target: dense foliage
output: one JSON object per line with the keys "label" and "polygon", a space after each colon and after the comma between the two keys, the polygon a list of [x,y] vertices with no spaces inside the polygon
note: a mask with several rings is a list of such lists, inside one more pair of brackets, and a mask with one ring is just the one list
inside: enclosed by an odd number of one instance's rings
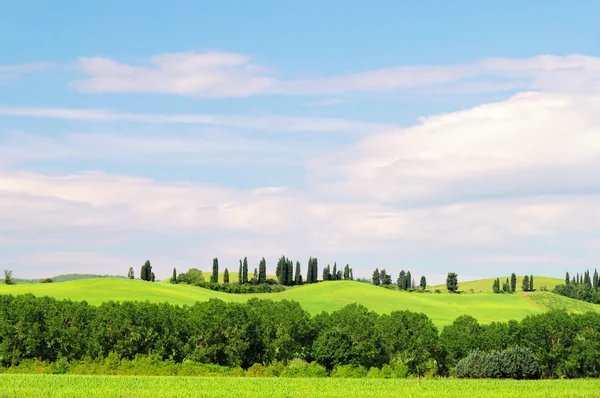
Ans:
{"label": "dense foliage", "polygon": [[554,293],[575,299],[593,303],[600,304],[600,282],[597,270],[594,271],[593,277],[590,276],[589,270],[580,275],[578,272],[571,281],[569,278],[569,274],[567,271],[564,285],[557,285],[554,289]]}
{"label": "dense foliage", "polygon": [[[133,360],[140,355],[154,355],[159,359],[182,363],[186,361],[247,369],[256,364],[267,367],[278,362],[285,364],[295,360],[318,364],[333,375],[372,369],[415,375],[447,375],[453,372],[466,377],[477,377],[482,374],[492,377],[600,377],[600,314],[569,315],[565,312],[552,312],[529,316],[520,322],[496,323],[481,325],[471,316],[462,316],[444,328],[441,334],[426,315],[404,311],[395,311],[389,314],[379,315],[357,304],[349,305],[337,311],[310,316],[297,302],[251,299],[246,304],[224,302],[216,299],[181,307],[172,305],[135,302],[108,302],[96,307],[84,303],[23,295],[19,296],[0,296],[0,363],[5,367],[32,360],[54,363],[58,361],[101,361],[111,356],[119,360]],[[483,357],[495,366],[488,371],[477,367]]]}

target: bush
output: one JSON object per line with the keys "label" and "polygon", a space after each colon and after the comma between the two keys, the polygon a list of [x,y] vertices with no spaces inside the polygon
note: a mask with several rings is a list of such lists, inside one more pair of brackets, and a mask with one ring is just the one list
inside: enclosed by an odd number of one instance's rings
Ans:
{"label": "bush", "polygon": [[524,379],[536,379],[540,377],[541,371],[539,364],[530,349],[517,346],[501,351],[494,351],[490,353],[486,353],[477,349],[472,351],[467,357],[461,359],[456,366],[456,376],[460,378],[501,378]]}
{"label": "bush", "polygon": [[457,363],[456,370],[456,376],[460,378],[482,378],[486,377],[486,367],[490,356],[486,353],[477,349],[471,352],[467,357],[463,358]]}
{"label": "bush", "polygon": [[281,377],[302,378],[310,378],[327,377],[328,373],[325,367],[322,366],[315,362],[308,363],[300,359],[295,359],[289,363],[287,367],[280,375]]}
{"label": "bush", "polygon": [[367,370],[363,366],[343,365],[338,365],[331,371],[331,378],[363,378],[367,375]]}

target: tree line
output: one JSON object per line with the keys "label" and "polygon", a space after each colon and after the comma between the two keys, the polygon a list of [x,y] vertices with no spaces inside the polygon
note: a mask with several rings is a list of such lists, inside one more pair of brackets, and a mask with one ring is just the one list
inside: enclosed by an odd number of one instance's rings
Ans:
{"label": "tree line", "polygon": [[535,378],[540,377],[600,377],[600,313],[573,314],[557,311],[528,316],[521,321],[497,322],[482,326],[471,316],[461,316],[440,332],[425,314],[406,311],[395,311],[389,314],[379,315],[358,304],[351,304],[331,313],[325,312],[312,316],[296,302],[252,299],[245,303],[227,303],[216,299],[187,306],[141,302],[108,302],[96,307],[83,302],[62,301],[47,297],[39,298],[28,294],[19,296],[0,295],[0,364],[5,367],[16,365],[25,360],[37,360],[52,363],[59,361],[101,360],[110,357],[132,360],[141,355],[154,355],[160,359],[181,363],[187,361],[248,369],[255,364],[266,366],[298,360],[318,364],[330,372],[345,366],[382,369],[387,366],[393,369],[405,369],[408,374],[419,376],[429,375],[475,377],[482,363],[492,362],[496,367],[483,374],[493,377]]}
{"label": "tree line", "polygon": [[[493,293],[515,293],[517,288],[517,277],[515,273],[512,273],[510,277],[510,282],[508,277],[501,285],[500,283],[500,279],[496,278],[493,283]],[[523,278],[521,287],[523,291],[529,292],[530,291],[534,291],[534,279],[533,275],[525,275]]]}
{"label": "tree line", "polygon": [[565,279],[565,283],[555,286],[553,291],[558,294],[575,299],[593,303],[600,304],[600,282],[598,273],[596,269],[591,277],[590,272],[591,271],[587,270],[585,272],[574,275],[570,277],[569,272],[566,272]]}

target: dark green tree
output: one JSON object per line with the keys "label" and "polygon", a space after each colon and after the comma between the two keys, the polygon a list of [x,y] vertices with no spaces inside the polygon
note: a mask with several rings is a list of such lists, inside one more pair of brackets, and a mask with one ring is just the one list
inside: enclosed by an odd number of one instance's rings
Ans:
{"label": "dark green tree", "polygon": [[372,280],[374,285],[379,286],[380,284],[380,274],[378,268],[376,268],[373,273]]}
{"label": "dark green tree", "polygon": [[503,284],[502,290],[506,293],[506,292],[510,292],[510,287],[509,280],[507,277],[506,280]]}
{"label": "dark green tree", "polygon": [[525,291],[529,291],[530,289],[529,280],[529,276],[525,275],[522,282],[522,290]]}
{"label": "dark green tree", "polygon": [[218,260],[219,259],[215,258],[213,260],[212,270],[212,274],[210,280],[211,283],[218,283],[219,281],[219,271]]}
{"label": "dark green tree", "polygon": [[323,281],[327,281],[331,280],[331,278],[330,265],[328,264],[327,266],[323,268],[323,270],[322,277]]}
{"label": "dark green tree", "polygon": [[243,284],[243,270],[242,261],[240,258],[239,263],[238,281],[238,284]]}
{"label": "dark green tree", "polygon": [[144,264],[141,269],[140,275],[140,279],[146,281],[151,281],[152,269],[151,263],[148,259]]}
{"label": "dark green tree", "polygon": [[350,278],[350,271],[349,266],[347,263],[344,269],[344,273],[343,276],[344,280],[349,280]]}
{"label": "dark green tree", "polygon": [[266,283],[266,261],[264,257],[263,257],[260,262],[259,265],[259,269],[258,282],[259,284],[263,284]]}
{"label": "dark green tree", "polygon": [[515,273],[512,273],[511,276],[510,284],[511,290],[514,293],[516,290],[517,282],[517,278]]}
{"label": "dark green tree", "polygon": [[571,281],[570,279],[569,272],[566,272],[565,281],[565,285],[569,285]]}
{"label": "dark green tree", "polygon": [[401,270],[398,277],[397,282],[397,283],[399,290],[406,290],[406,274],[404,270]]}
{"label": "dark green tree", "polygon": [[534,282],[533,284],[534,278],[533,280],[533,275],[530,275],[529,282],[529,291],[534,291]]}
{"label": "dark green tree", "polygon": [[449,272],[446,279],[446,286],[448,291],[451,292],[456,292],[458,289],[458,276],[457,274],[453,272]]}
{"label": "dark green tree", "polygon": [[411,275],[410,271],[407,271],[406,277],[406,281],[407,285],[406,286],[406,290],[410,290],[408,289],[414,288],[414,282]]}
{"label": "dark green tree", "polygon": [[4,283],[8,285],[8,284],[12,284],[12,271],[10,270],[4,270]]}
{"label": "dark green tree", "polygon": [[425,276],[421,276],[420,281],[420,286],[422,290],[425,290],[427,286],[426,276],[425,278]]}
{"label": "dark green tree", "polygon": [[494,280],[493,285],[493,292],[495,293],[499,293],[500,289],[500,285],[499,280],[498,278]]}
{"label": "dark green tree", "polygon": [[392,283],[392,279],[391,275],[387,274],[386,270],[384,269],[382,269],[379,274],[380,281],[380,285],[385,286],[391,285]]}
{"label": "dark green tree", "polygon": [[223,283],[227,283],[227,285],[230,281],[229,280],[229,272],[227,268],[225,268],[224,273],[223,279]]}
{"label": "dark green tree", "polygon": [[301,265],[299,261],[296,262],[295,272],[294,283],[297,285],[301,285],[302,283],[301,269]]}
{"label": "dark green tree", "polygon": [[177,273],[176,268],[173,268],[173,270],[172,277],[170,281],[172,284],[176,284],[177,282]]}
{"label": "dark green tree", "polygon": [[155,282],[155,276],[154,272],[151,272],[150,280],[151,282]]}
{"label": "dark green tree", "polygon": [[242,281],[244,284],[248,283],[248,264],[247,257],[244,257],[243,264],[243,276]]}
{"label": "dark green tree", "polygon": [[599,276],[597,270],[598,269],[595,269],[593,277],[593,287],[596,292],[598,289],[599,280]]}
{"label": "dark green tree", "polygon": [[351,267],[350,269],[350,280],[354,280],[353,275],[353,271]]}
{"label": "dark green tree", "polygon": [[128,273],[128,278],[131,279],[135,279],[134,272],[134,271],[133,267],[130,267]]}

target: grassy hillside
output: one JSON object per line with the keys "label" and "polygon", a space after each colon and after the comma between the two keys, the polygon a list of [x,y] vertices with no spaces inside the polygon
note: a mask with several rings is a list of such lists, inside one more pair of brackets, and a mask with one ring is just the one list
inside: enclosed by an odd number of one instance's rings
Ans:
{"label": "grassy hillside", "polygon": [[379,313],[388,313],[395,310],[410,310],[427,314],[439,327],[451,322],[460,315],[467,314],[474,316],[483,323],[513,319],[521,319],[526,316],[555,308],[563,308],[573,312],[600,311],[600,306],[595,305],[544,292],[508,294],[478,293],[449,294],[419,293],[409,293],[385,289],[367,284],[349,281],[322,282],[317,284],[291,288],[281,293],[250,295],[234,295],[191,286],[160,283],[150,283],[138,280],[118,279],[87,279],[60,283],[46,284],[0,285],[0,294],[15,294],[32,293],[38,296],[50,296],[62,299],[84,300],[92,304],[99,304],[105,301],[146,300],[153,302],[169,302],[173,304],[192,304],[197,301],[204,301],[214,297],[227,301],[243,302],[254,296],[267,299],[278,300],[286,299],[300,302],[303,307],[312,314],[339,309],[349,303],[357,302]]}
{"label": "grassy hillside", "polygon": [[[496,278],[491,278],[465,282],[460,282],[460,274],[459,276],[459,290],[466,292],[470,292],[471,288],[475,293],[482,292],[492,292],[493,283]],[[550,291],[558,284],[564,283],[563,279],[548,277],[534,276],[534,288],[538,291],[544,286]],[[521,291],[523,276],[517,276],[517,291]],[[439,289],[443,292],[447,292],[445,284],[434,286],[434,289]],[[500,280],[500,287],[508,276],[510,283],[510,275],[506,276],[499,276]]]}

